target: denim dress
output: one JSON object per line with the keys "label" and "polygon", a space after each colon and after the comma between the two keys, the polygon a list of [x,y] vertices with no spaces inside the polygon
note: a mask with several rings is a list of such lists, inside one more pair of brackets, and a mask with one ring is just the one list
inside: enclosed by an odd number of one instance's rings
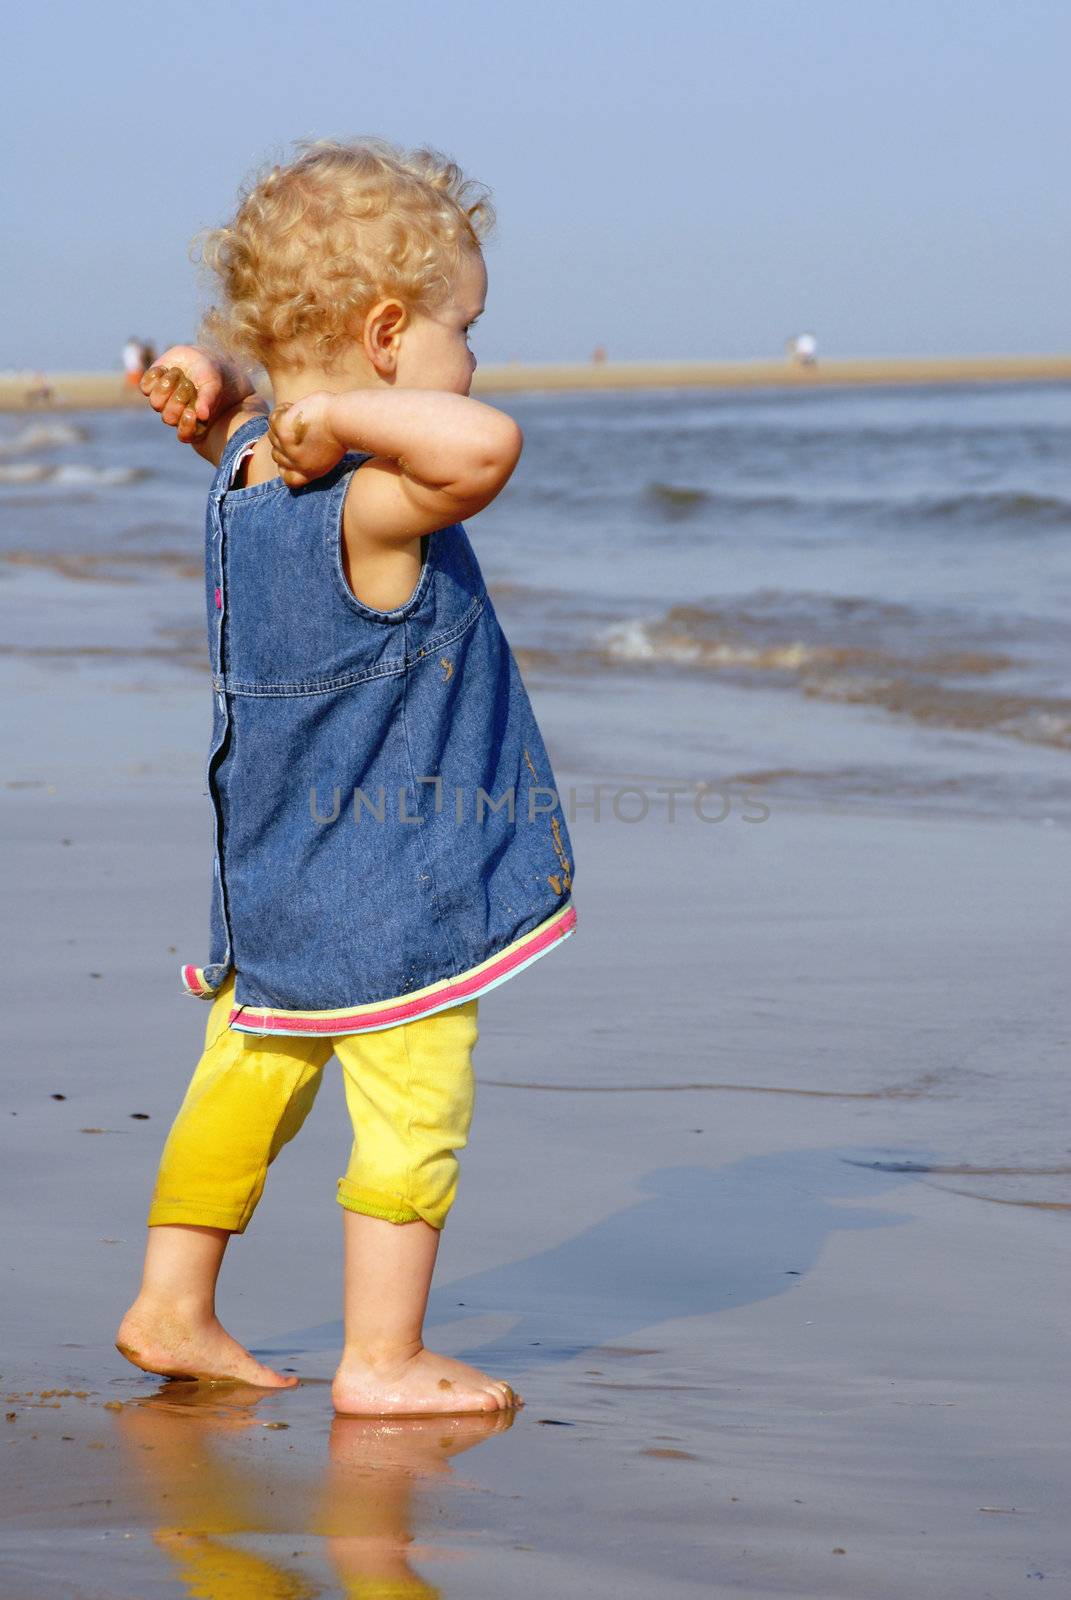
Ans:
{"label": "denim dress", "polygon": [[229,488],[236,457],[268,428],[258,416],[230,436],[210,490],[206,519],[205,576],[214,719],[203,787],[213,806],[214,857],[208,962],[181,968],[185,991],[210,1001],[234,970],[230,1028],[255,1034],[342,1035],[391,1027],[482,995],[552,949],[574,930],[572,845],[539,725],[461,523],[424,538],[421,575],[405,604],[386,612],[372,608],[353,595],[342,568],[342,512],[350,477],[371,455],[349,452],[330,473],[296,490],[277,479],[243,488]]}

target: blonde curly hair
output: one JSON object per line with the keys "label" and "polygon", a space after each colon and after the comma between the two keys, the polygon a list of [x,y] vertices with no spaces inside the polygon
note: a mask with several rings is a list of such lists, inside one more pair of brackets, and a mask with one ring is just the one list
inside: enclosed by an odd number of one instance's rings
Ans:
{"label": "blonde curly hair", "polygon": [[465,178],[457,164],[428,145],[407,152],[383,139],[368,136],[344,142],[326,139],[296,141],[302,154],[287,164],[264,167],[240,190],[238,210],[229,224],[197,234],[202,262],[218,278],[221,303],[209,306],[202,319],[198,339],[226,354],[265,367],[314,365],[329,371],[344,345],[355,337],[364,313],[380,298],[394,295],[413,312],[431,313],[448,298],[465,251],[478,251],[496,222],[487,187]]}

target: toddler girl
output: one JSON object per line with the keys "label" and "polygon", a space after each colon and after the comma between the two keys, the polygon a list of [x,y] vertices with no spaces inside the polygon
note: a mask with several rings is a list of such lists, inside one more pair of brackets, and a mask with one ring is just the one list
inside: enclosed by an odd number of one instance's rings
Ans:
{"label": "toddler girl", "polygon": [[216,347],[266,368],[275,401],[270,415],[234,360],[175,346],[141,380],[153,407],[215,467],[206,516],[205,577],[214,720],[204,783],[213,807],[214,853],[208,960],[181,968],[186,991],[211,1003],[202,1055],[165,1146],[151,1204],[143,1284],[116,1337],[122,1354],[149,1372],[285,1386],[296,1382],[257,1362],[215,1319],[214,1289],[228,1238],[248,1226],[272,1160],[303,1124],[332,1054],[340,1060],[355,1143],[338,1191],[345,1235],[345,1350],[332,1387],[336,1411],[367,1414],[484,1411],[523,1404],[506,1382],[424,1348],[421,1335],[434,1264],[473,1113],[478,998],[553,948],[574,930],[572,847],[540,730],[463,525],[498,495],[516,466],[524,439],[510,416],[468,396],[476,361],[466,341],[487,295],[481,241],[494,219],[488,200],[442,155],[371,140],[305,143],[291,164],[274,167],[246,189],[232,223],[207,235],[204,250],[223,291],[203,330]]}

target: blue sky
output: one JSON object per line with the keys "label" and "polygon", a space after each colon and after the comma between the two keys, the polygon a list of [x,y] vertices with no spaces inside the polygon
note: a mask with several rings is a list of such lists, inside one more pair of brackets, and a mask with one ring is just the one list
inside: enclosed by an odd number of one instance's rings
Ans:
{"label": "blue sky", "polygon": [[301,137],[377,134],[405,145],[435,144],[492,189],[500,224],[487,253],[490,295],[474,344],[481,362],[585,360],[600,342],[612,360],[776,357],[789,333],[814,328],[824,355],[1071,351],[1066,294],[1071,226],[1068,179],[1071,7],[1059,0],[718,0],[638,6],[624,0],[434,3],[400,0],[378,7],[338,1],[161,5],[147,0],[42,1],[9,19],[2,110],[7,221],[2,249],[5,304],[0,367],[111,368],[129,332],[164,342],[191,336],[202,291],[187,252],[196,229],[226,219],[241,179]]}

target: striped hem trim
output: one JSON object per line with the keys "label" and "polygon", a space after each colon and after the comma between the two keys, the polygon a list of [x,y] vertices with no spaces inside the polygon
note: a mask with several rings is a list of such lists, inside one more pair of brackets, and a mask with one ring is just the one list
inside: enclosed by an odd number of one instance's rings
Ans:
{"label": "striped hem trim", "polygon": [[213,998],[217,991],[212,989],[204,980],[204,969],[199,968],[192,965],[184,965],[180,970],[183,985],[187,993],[198,998]]}
{"label": "striped hem trim", "polygon": [[372,1031],[392,1027],[480,996],[509,979],[573,933],[576,923],[576,910],[571,904],[544,923],[512,943],[503,952],[453,978],[441,981],[407,997],[333,1011],[293,1011],[237,1006],[230,1011],[229,1025],[232,1030],[258,1034],[326,1035]]}

